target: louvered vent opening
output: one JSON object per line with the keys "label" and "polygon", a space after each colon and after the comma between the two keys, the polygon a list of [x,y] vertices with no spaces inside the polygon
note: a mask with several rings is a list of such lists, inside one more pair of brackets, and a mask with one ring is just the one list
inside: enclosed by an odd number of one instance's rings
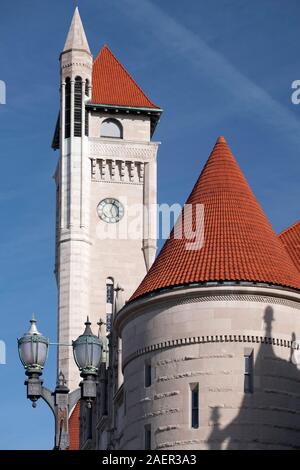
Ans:
{"label": "louvered vent opening", "polygon": [[76,77],[75,79],[74,96],[74,136],[77,137],[81,137],[82,135],[82,81],[81,77]]}
{"label": "louvered vent opening", "polygon": [[70,136],[70,131],[71,111],[71,83],[70,78],[66,78],[65,97],[65,138],[69,138]]}

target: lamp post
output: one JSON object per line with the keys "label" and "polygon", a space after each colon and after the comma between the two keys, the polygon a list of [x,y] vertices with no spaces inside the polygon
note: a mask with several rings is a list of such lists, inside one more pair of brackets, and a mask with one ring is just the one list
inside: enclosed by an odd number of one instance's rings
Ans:
{"label": "lamp post", "polygon": [[28,378],[25,382],[27,389],[27,398],[32,401],[32,406],[36,407],[37,400],[41,398],[46,402],[54,414],[55,422],[55,448],[61,450],[65,450],[69,448],[69,432],[68,425],[70,414],[73,408],[80,399],[85,400],[89,408],[92,403],[96,397],[97,374],[102,352],[102,340],[93,334],[91,328],[91,324],[88,317],[85,324],[86,326],[84,333],[72,342],[74,359],[81,373],[82,380],[76,390],[70,392],[66,385],[66,381],[62,372],[59,373],[55,390],[52,392],[44,386],[41,378],[44,366],[47,358],[49,345],[49,340],[40,333],[37,328],[35,319],[30,320],[31,326],[28,332],[23,335],[18,341],[18,347],[20,359],[25,369],[25,373]]}

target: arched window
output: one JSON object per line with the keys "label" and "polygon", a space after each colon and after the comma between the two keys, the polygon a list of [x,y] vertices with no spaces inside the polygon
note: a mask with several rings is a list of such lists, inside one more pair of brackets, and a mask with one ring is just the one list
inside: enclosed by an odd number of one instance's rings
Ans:
{"label": "arched window", "polygon": [[106,137],[123,139],[123,130],[122,126],[119,121],[115,120],[117,119],[108,118],[103,121],[101,125],[101,137]]}
{"label": "arched window", "polygon": [[70,136],[70,130],[71,110],[71,82],[69,77],[67,77],[65,83],[65,133],[65,138],[69,138]]}
{"label": "arched window", "polygon": [[82,78],[77,76],[75,79],[74,94],[74,136],[79,137],[83,136],[82,135]]}
{"label": "arched window", "polygon": [[114,300],[114,282],[113,278],[109,277],[106,280],[106,329],[108,333],[111,331],[112,321],[113,306]]}

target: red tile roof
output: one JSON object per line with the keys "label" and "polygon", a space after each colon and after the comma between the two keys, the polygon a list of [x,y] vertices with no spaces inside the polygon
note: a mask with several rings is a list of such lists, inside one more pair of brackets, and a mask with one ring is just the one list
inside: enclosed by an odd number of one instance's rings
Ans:
{"label": "red tile roof", "polygon": [[280,233],[279,236],[280,239],[284,245],[290,257],[294,263],[299,272],[300,270],[300,220],[294,224]]}
{"label": "red tile roof", "polygon": [[92,78],[93,83],[92,102],[96,104],[149,108],[158,109],[159,107],[152,103],[122,65],[106,45],[101,50],[94,62]]}
{"label": "red tile roof", "polygon": [[79,450],[79,429],[80,421],[79,423],[80,415],[80,402],[78,402],[73,410],[73,411],[69,419],[69,450]]}
{"label": "red tile roof", "polygon": [[300,289],[300,275],[271,226],[267,218],[251,190],[242,172],[223,137],[217,141],[187,201],[193,208],[193,229],[195,229],[195,208],[197,204],[204,204],[204,246],[195,250],[186,250],[188,239],[176,239],[173,231],[144,279],[130,300],[159,289],[174,286],[211,281],[249,281],[260,282]]}

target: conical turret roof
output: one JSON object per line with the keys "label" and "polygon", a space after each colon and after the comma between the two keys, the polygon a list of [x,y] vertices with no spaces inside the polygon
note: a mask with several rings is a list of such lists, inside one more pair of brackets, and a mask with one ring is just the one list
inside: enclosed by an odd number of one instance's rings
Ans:
{"label": "conical turret roof", "polygon": [[298,221],[280,233],[279,237],[282,242],[295,265],[299,272],[300,270],[300,221]]}
{"label": "conical turret roof", "polygon": [[[277,236],[249,186],[238,164],[232,154],[224,138],[220,137],[217,141],[186,203],[193,207],[193,230],[195,230],[195,220],[196,206],[201,203],[204,208],[204,235],[203,246],[196,249],[187,249],[190,240],[175,238],[173,230],[154,263],[131,299],[135,299],[141,296],[163,288],[213,281],[247,281],[260,282],[297,289],[300,289],[300,275],[280,240]],[[175,233],[179,222],[175,223]]]}
{"label": "conical turret roof", "polygon": [[72,20],[70,28],[67,37],[63,51],[64,52],[74,49],[87,51],[90,54],[90,50],[86,36],[81,19],[79,12],[78,7],[76,7]]}

